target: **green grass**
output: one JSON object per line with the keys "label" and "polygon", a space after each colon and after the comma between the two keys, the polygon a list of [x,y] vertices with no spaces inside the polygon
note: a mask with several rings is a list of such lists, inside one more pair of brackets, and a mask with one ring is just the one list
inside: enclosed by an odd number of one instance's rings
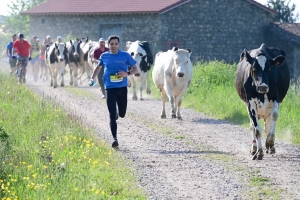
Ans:
{"label": "green grass", "polygon": [[[235,89],[235,75],[237,64],[230,65],[219,61],[212,61],[207,63],[198,63],[193,66],[193,79],[191,84],[183,98],[183,107],[190,108],[200,112],[202,112],[210,116],[231,122],[245,127],[249,127],[249,119],[245,105],[240,99]],[[298,90],[293,91],[291,88],[279,109],[279,116],[276,128],[276,133],[279,138],[295,144],[300,144],[300,115],[299,86],[300,84],[297,85]],[[150,80],[153,93],[153,97],[159,99],[160,97],[159,91],[154,86],[153,81]]]}
{"label": "green grass", "polygon": [[104,140],[96,140],[93,132],[85,127],[81,119],[72,114],[67,114],[56,105],[41,98],[26,87],[16,85],[15,81],[0,73],[0,118],[0,199],[85,199],[147,199],[137,184],[137,180],[132,171],[127,167],[129,163],[107,145]]}

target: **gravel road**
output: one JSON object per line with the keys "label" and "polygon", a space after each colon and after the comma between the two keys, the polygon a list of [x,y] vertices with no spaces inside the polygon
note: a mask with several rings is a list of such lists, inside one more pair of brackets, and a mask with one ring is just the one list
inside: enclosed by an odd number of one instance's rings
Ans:
{"label": "gravel road", "polygon": [[[300,199],[300,147],[281,141],[276,140],[276,154],[272,155],[266,153],[262,161],[251,160],[250,150],[251,138],[248,129],[220,120],[208,117],[201,113],[188,109],[182,109],[182,121],[171,119],[169,114],[166,119],[160,119],[161,102],[146,96],[144,101],[132,101],[129,94],[127,116],[118,120],[118,136],[120,148],[119,153],[131,161],[132,168],[139,180],[139,184],[145,192],[149,199],[169,200],[191,199]],[[28,81],[27,86],[45,98],[50,98],[61,105],[67,112],[71,112],[81,117],[85,124],[94,130],[99,138],[106,140],[109,144],[113,141],[109,129],[109,117],[105,101],[101,99],[100,89],[96,87],[88,87],[86,82],[78,88],[69,87],[67,81],[66,88],[51,88],[48,83],[40,81],[36,83]]]}

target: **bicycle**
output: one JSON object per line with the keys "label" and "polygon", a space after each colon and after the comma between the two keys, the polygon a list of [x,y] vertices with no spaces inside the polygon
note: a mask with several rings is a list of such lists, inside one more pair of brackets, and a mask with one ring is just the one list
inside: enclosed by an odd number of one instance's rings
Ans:
{"label": "bicycle", "polygon": [[18,56],[14,58],[18,59],[17,60],[17,68],[16,73],[18,77],[18,82],[19,84],[26,83],[25,74],[24,70],[25,71],[24,67],[25,68],[27,66],[28,62],[29,59],[26,57],[22,57]]}

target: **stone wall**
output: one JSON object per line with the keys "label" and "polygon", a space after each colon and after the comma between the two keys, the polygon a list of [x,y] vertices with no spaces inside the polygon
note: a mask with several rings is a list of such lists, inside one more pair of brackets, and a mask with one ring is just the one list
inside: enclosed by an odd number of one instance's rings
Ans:
{"label": "stone wall", "polygon": [[98,41],[99,37],[99,31],[101,26],[110,24],[115,25],[122,25],[122,45],[121,49],[125,49],[125,45],[126,41],[145,40],[150,42],[151,46],[154,51],[158,51],[160,46],[160,30],[159,28],[160,24],[158,20],[158,15],[150,14],[139,14],[135,15],[70,15],[30,16],[30,35],[36,35],[41,38],[43,38],[50,34],[55,41],[58,35],[65,36],[71,33],[72,36],[80,38],[88,36],[92,40]]}
{"label": "stone wall", "polygon": [[192,58],[197,60],[208,59],[212,60],[216,59],[230,62],[234,61],[238,62],[239,56],[243,49],[247,49],[248,50],[259,47],[263,42],[263,35],[265,27],[269,24],[271,15],[266,11],[252,4],[245,0],[191,0],[190,2],[183,5],[161,15],[162,36],[161,41],[164,49],[166,49],[169,42],[174,43],[178,42],[182,48],[190,48],[192,51]]}
{"label": "stone wall", "polygon": [[119,15],[60,15],[38,16],[31,16],[31,35],[37,35],[40,37],[44,37],[49,34],[56,38],[57,34],[64,36],[70,33],[74,36],[79,38],[88,36],[93,40],[98,40],[99,36],[99,27],[103,24],[122,24],[122,49],[124,49],[126,41],[147,40],[150,44],[154,55],[158,51],[164,51],[176,45],[182,48],[190,48],[192,51],[192,60],[212,60],[216,59],[231,62],[238,61],[239,56],[243,49],[251,49],[259,47],[263,42],[263,33],[265,28],[269,23],[270,14],[266,11],[252,4],[245,0],[191,0],[191,1],[164,13],[160,14],[141,14]]}
{"label": "stone wall", "polygon": [[291,78],[298,78],[300,75],[300,70],[299,66],[300,60],[300,46],[293,42],[293,40],[287,38],[284,34],[285,33],[279,32],[276,28],[276,27],[271,24],[270,25],[266,30],[264,36],[266,45],[270,47],[276,47],[283,50],[286,54],[286,60],[290,70]]}

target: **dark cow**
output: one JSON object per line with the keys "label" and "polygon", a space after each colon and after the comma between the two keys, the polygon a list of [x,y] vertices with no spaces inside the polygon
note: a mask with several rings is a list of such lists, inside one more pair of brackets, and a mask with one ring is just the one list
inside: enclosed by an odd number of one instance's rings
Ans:
{"label": "dark cow", "polygon": [[251,131],[253,139],[252,142],[251,152],[253,156],[253,160],[257,159],[261,160],[263,158],[262,139],[262,129],[258,121],[259,119],[263,119],[267,136],[265,145],[267,150],[266,152],[275,153],[275,132],[276,122],[278,118],[278,112],[279,105],[283,100],[287,93],[290,82],[290,78],[288,66],[286,60],[285,52],[276,48],[269,48],[262,44],[260,48],[249,51],[244,50],[241,54],[236,75],[236,80],[235,84],[237,92],[240,97],[244,102],[247,108],[250,120]]}
{"label": "dark cow", "polygon": [[133,58],[137,63],[136,64],[138,71],[138,73],[134,75],[130,75],[128,81],[128,86],[133,88],[133,100],[137,100],[136,89],[136,81],[140,82],[140,100],[143,100],[142,93],[142,89],[143,91],[145,80],[146,82],[146,90],[147,94],[150,94],[151,92],[149,84],[148,75],[148,71],[150,71],[151,66],[153,63],[153,57],[152,52],[151,52],[149,43],[146,41],[141,42],[139,41],[132,42],[128,41],[127,43],[126,41],[126,46],[128,49],[127,51]]}
{"label": "dark cow", "polygon": [[[79,70],[81,66],[80,63],[80,59],[79,52],[80,54],[80,49],[81,39],[80,41],[77,37],[76,40],[71,40],[66,44],[68,52],[68,63],[70,70],[70,85],[73,85],[78,86],[78,78],[77,80],[78,74],[78,68]],[[83,70],[81,69],[81,71],[85,71]]]}
{"label": "dark cow", "polygon": [[68,59],[66,45],[65,43],[58,43],[60,44],[54,43],[46,50],[45,55],[45,62],[47,67],[48,67],[51,78],[51,80],[50,85],[54,87],[55,89],[57,86],[57,76],[59,72],[60,74],[62,79],[61,82],[61,87],[65,86],[64,85],[64,72],[65,66],[68,62]]}

